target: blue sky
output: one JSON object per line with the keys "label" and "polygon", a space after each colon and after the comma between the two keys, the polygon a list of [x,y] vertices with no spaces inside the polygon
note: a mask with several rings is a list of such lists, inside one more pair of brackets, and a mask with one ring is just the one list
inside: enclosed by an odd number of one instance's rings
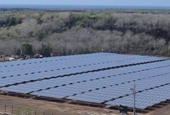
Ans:
{"label": "blue sky", "polygon": [[0,0],[0,4],[40,4],[45,5],[43,4],[48,5],[46,4],[55,5],[111,5],[132,6],[170,6],[170,0]]}

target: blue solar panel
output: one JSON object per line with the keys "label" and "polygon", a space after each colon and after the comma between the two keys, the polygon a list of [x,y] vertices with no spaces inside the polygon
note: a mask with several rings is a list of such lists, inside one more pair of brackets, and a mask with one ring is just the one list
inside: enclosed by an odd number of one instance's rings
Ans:
{"label": "blue solar panel", "polygon": [[[59,86],[63,84],[76,83],[77,81],[81,81],[85,80],[90,81],[91,79],[95,80],[95,79],[99,78],[99,80],[106,80],[103,78],[108,78],[110,77],[114,79],[118,76],[118,77],[120,80],[119,80],[115,80],[114,83],[118,83],[122,79],[123,82],[126,79],[124,78],[120,78],[119,76],[122,74],[127,76],[127,78],[132,77],[131,74],[134,76],[133,74],[134,72],[136,76],[137,75],[141,76],[143,74],[141,73],[146,74],[150,75],[150,76],[155,74],[155,75],[162,72],[167,71],[165,70],[169,69],[170,63],[168,66],[167,62],[158,62],[157,67],[155,63],[149,64],[151,67],[151,65],[154,67],[150,68],[148,67],[150,66],[143,65],[139,65],[132,69],[131,67],[122,68],[118,69],[114,69],[103,71],[95,72],[84,74],[78,75],[74,75],[67,77],[54,78],[52,79],[28,83],[29,84],[24,84],[22,87],[34,86],[36,87],[37,84],[43,86],[41,86],[42,88],[47,87],[45,84],[50,84],[49,87],[53,87],[58,85]],[[1,79],[0,84],[3,86],[9,84],[13,84],[13,83],[26,81],[34,79],[36,76],[36,78],[46,77],[50,76],[48,72],[46,73],[38,74],[34,74],[30,76],[26,77],[20,76],[15,77],[11,77],[7,79]],[[151,73],[154,71],[157,70],[154,74]],[[148,70],[149,68],[150,70],[150,71]],[[20,85],[16,86],[19,87],[19,86]],[[161,67],[163,68],[158,68]],[[54,73],[55,75],[55,70]],[[30,90],[32,90],[31,88]],[[52,73],[51,74],[52,76]]]}
{"label": "blue solar panel", "polygon": [[[92,91],[93,92],[88,92],[81,94],[79,94],[75,96],[69,96],[68,99],[82,100],[87,101],[93,100],[90,102],[96,102],[96,101],[101,103],[108,100],[119,98],[120,96],[124,96],[128,94],[131,94],[130,89],[132,87],[133,79],[131,79],[131,82],[127,82],[126,79],[122,85],[121,81],[120,83],[117,82],[118,85],[110,84],[114,86],[109,86],[109,84],[108,85],[106,88],[102,88],[101,86],[101,89]],[[142,74],[146,76],[144,77],[140,77],[136,78],[136,81],[137,87],[136,91],[140,91],[154,87],[159,86],[163,84],[170,83],[168,80],[170,81],[170,72],[169,74],[161,75],[160,73],[160,76],[152,76],[147,78],[145,77],[148,75]],[[98,99],[93,99],[96,97],[98,97]],[[137,80],[140,78],[142,80]],[[134,75],[131,76],[134,77]],[[129,79],[128,81],[130,81]],[[87,98],[84,98],[85,97]]]}
{"label": "blue solar panel", "polygon": [[[79,55],[48,58],[39,59],[35,59],[23,61],[0,63],[0,90],[29,94],[56,98],[64,98],[82,101],[101,103],[107,102],[106,104],[109,106],[117,106],[122,102],[119,98],[120,96],[124,97],[122,99],[128,100],[128,97],[125,95],[132,95],[129,89],[133,86],[131,84],[135,81],[137,85],[137,91],[143,90],[164,84],[169,83],[168,80],[170,81],[170,72],[168,72],[170,67],[170,61],[161,61],[165,59],[165,58],[146,56],[130,55],[126,55],[107,53],[97,53],[93,54]],[[146,108],[145,104],[140,106]],[[126,102],[122,104],[126,105]],[[116,99],[113,101],[110,100]],[[93,71],[98,70],[100,71]],[[106,69],[107,70],[101,70]]]}
{"label": "blue solar panel", "polygon": [[[143,109],[147,108],[148,107],[152,106],[156,104],[160,104],[158,103],[168,100],[166,99],[170,99],[170,85],[165,85],[167,86],[164,86],[150,90],[144,91],[140,93],[137,93],[136,96],[136,108]],[[112,106],[120,106],[120,105],[124,106],[133,107],[133,95],[129,95],[131,96],[122,97],[124,98],[116,99],[117,100],[107,102],[107,103],[109,107]]]}

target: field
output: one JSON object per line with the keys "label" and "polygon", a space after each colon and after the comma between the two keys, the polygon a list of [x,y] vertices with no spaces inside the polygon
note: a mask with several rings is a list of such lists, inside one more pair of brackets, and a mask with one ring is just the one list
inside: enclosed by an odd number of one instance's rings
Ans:
{"label": "field", "polygon": [[[74,112],[78,112],[73,108],[81,108],[79,112],[82,112],[84,107],[83,106],[96,107],[89,110],[92,111],[102,113],[109,109],[112,111],[120,108],[120,106],[128,107],[128,111],[132,111],[133,105],[133,96],[131,90],[135,82],[136,88],[135,90],[136,94],[136,106],[137,112],[144,113],[149,113],[157,108],[161,108],[169,104],[170,86],[170,74],[169,70],[170,66],[170,62],[167,58],[159,57],[146,56],[134,55],[127,55],[111,53],[103,53],[98,53],[79,55],[65,56],[48,58],[36,59],[21,61],[5,62],[0,64],[1,71],[0,82],[0,93],[3,95],[9,95],[7,97],[3,96],[2,108],[4,104],[11,105],[7,100],[11,100],[13,106],[18,106],[17,103],[20,105],[27,105],[31,106],[29,102],[34,103],[45,103],[49,106],[51,106],[57,101],[56,106],[59,107],[63,105],[67,105],[71,107],[63,107],[70,110],[75,114],[87,114],[85,113],[74,113]],[[16,97],[13,101],[11,96],[16,96],[21,97],[27,99],[21,99]],[[47,109],[39,109],[42,110],[47,111],[48,107],[42,106]],[[99,112],[97,108],[104,108]],[[61,110],[56,110],[59,112],[64,112]],[[32,99],[39,100],[43,101],[35,101]],[[52,101],[52,105],[48,105],[47,103],[51,104]],[[68,105],[73,103],[74,105]],[[76,105],[82,105],[80,106],[74,106]],[[54,111],[53,109],[49,111]]]}
{"label": "field", "polygon": [[[46,101],[31,99],[32,98],[26,99],[17,97],[5,96],[1,95],[0,98],[0,103],[1,101],[0,108],[0,112],[5,112],[4,104],[8,105],[7,106],[7,112],[10,113],[11,113],[12,109],[11,110],[11,105],[14,105],[14,108],[15,110],[19,108],[20,107],[31,107],[35,108],[42,113],[46,113],[56,115],[114,115],[112,114],[118,115],[119,113],[119,111],[115,110],[110,110],[102,108],[98,108],[83,106],[75,105],[64,103],[59,103]],[[169,115],[170,111],[170,105],[168,105],[161,108],[158,108],[150,112],[145,114],[139,113],[137,114],[140,115]],[[132,113],[129,113],[129,115],[132,115]]]}

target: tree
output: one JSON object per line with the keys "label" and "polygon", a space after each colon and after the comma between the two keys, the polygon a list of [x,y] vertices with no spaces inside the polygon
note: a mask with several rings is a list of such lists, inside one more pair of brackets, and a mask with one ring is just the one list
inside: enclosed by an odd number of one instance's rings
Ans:
{"label": "tree", "polygon": [[45,33],[44,32],[40,32],[38,36],[38,40],[41,41],[46,37]]}
{"label": "tree", "polygon": [[26,43],[22,45],[23,50],[22,55],[31,55],[31,57],[34,53],[33,50],[33,46],[30,44]]}

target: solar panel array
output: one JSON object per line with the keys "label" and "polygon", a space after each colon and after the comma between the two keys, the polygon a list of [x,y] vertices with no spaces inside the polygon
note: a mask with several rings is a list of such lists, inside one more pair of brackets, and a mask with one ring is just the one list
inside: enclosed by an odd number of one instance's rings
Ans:
{"label": "solar panel array", "polygon": [[137,87],[136,91],[137,97],[136,99],[137,103],[136,107],[140,109],[144,109],[150,106],[152,106],[168,99],[170,99],[169,91],[170,83],[170,61],[164,58],[147,56],[131,55],[125,55],[110,53],[96,53],[92,54],[80,55],[57,57],[38,59],[10,62],[0,63],[0,90],[11,92],[14,92],[39,96],[49,97],[61,99],[66,99],[87,102],[103,104],[107,105],[109,107],[123,105],[121,106],[133,107],[133,96],[130,89],[135,81]]}

